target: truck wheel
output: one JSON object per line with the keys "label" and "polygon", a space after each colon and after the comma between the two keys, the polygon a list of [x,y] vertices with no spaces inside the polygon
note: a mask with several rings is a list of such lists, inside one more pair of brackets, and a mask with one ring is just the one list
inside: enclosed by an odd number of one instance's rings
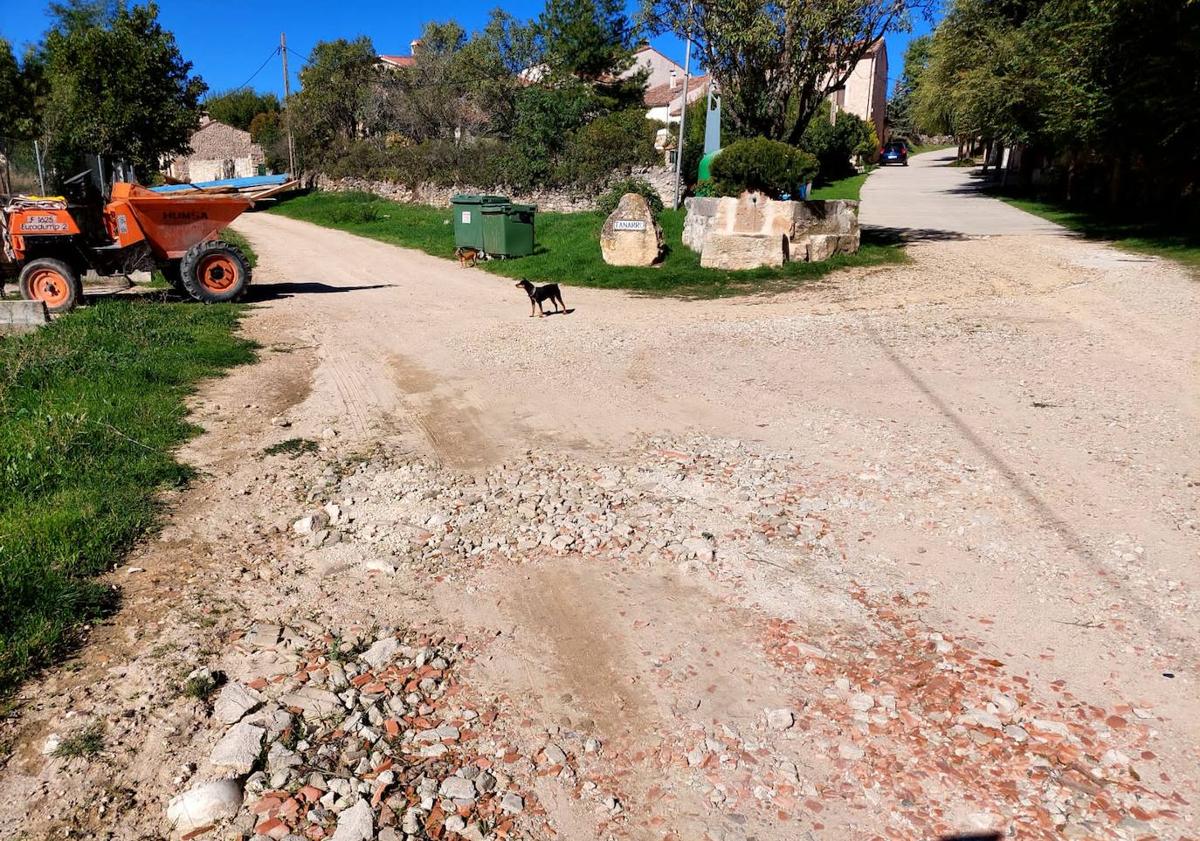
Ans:
{"label": "truck wheel", "polygon": [[49,312],[55,314],[68,312],[77,305],[82,295],[81,281],[70,266],[59,260],[48,258],[40,258],[31,261],[24,266],[19,277],[19,286],[22,297],[28,300],[39,300],[44,302]]}
{"label": "truck wheel", "polygon": [[198,244],[187,251],[180,264],[181,282],[187,293],[196,300],[205,303],[218,303],[235,301],[243,295],[250,282],[251,270],[245,257],[237,247],[225,242],[217,240]]}

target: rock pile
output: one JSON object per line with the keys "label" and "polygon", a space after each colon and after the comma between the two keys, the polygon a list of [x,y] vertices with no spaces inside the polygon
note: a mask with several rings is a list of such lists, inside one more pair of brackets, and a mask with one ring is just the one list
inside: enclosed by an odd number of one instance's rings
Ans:
{"label": "rock pile", "polygon": [[530,799],[498,765],[518,758],[482,735],[498,717],[495,708],[480,711],[456,702],[457,685],[452,673],[462,642],[385,633],[373,639],[361,632],[314,637],[277,625],[257,622],[237,643],[243,654],[262,667],[266,675],[244,682],[231,680],[221,688],[212,705],[214,720],[227,727],[210,752],[204,776],[219,778],[198,784],[169,802],[167,817],[182,840],[196,837],[227,818],[259,841],[286,839],[361,841],[378,837],[392,841],[455,837],[478,841],[511,837],[517,817],[528,810]]}

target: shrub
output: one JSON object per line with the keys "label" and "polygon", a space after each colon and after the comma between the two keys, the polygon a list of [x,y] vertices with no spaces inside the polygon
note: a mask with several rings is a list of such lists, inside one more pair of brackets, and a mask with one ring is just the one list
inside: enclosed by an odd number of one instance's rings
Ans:
{"label": "shrub", "polygon": [[627,193],[636,193],[646,198],[653,216],[656,220],[664,208],[664,204],[656,189],[648,181],[638,178],[626,178],[615,183],[603,194],[597,200],[597,210],[606,217],[614,211],[623,195]]}
{"label": "shrub", "polygon": [[861,161],[873,160],[878,148],[878,141],[873,124],[851,113],[839,112],[835,124],[830,123],[829,103],[825,102],[806,128],[800,146],[818,159],[820,180],[831,181],[854,174],[856,160]]}
{"label": "shrub", "polygon": [[712,162],[713,187],[717,195],[736,196],[747,190],[760,191],[776,199],[784,194],[796,195],[800,187],[811,180],[819,168],[815,157],[785,143],[764,138],[754,138],[735,142],[725,148]]}
{"label": "shrub", "polygon": [[643,106],[637,108],[611,113],[594,119],[575,132],[563,153],[555,174],[555,180],[561,183],[581,187],[600,186],[616,171],[629,171],[632,167],[651,165],[662,160],[655,148],[655,135],[661,124],[645,118]]}

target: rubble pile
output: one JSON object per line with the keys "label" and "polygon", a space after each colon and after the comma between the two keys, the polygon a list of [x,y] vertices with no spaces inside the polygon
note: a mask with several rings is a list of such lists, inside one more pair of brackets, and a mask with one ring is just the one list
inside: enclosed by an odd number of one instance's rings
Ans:
{"label": "rubble pile", "polygon": [[170,801],[167,818],[185,841],[236,815],[234,824],[255,838],[360,841],[377,837],[394,841],[454,837],[483,841],[516,837],[515,822],[526,811],[535,815],[541,810],[502,768],[521,758],[487,732],[498,716],[496,708],[479,710],[462,704],[452,669],[462,654],[462,643],[434,637],[419,638],[388,632],[373,637],[357,629],[342,637],[326,633],[314,639],[290,628],[258,622],[236,643],[244,656],[267,673],[250,681],[226,681],[212,700],[212,719],[224,727],[200,776],[212,777]]}

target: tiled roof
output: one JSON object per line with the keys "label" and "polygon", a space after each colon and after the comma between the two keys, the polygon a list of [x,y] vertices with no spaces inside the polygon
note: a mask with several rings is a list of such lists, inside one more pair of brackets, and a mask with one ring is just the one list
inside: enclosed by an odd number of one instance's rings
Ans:
{"label": "tiled roof", "polygon": [[404,67],[411,66],[416,62],[414,56],[388,55],[379,55],[378,58],[385,63],[396,66]]}

